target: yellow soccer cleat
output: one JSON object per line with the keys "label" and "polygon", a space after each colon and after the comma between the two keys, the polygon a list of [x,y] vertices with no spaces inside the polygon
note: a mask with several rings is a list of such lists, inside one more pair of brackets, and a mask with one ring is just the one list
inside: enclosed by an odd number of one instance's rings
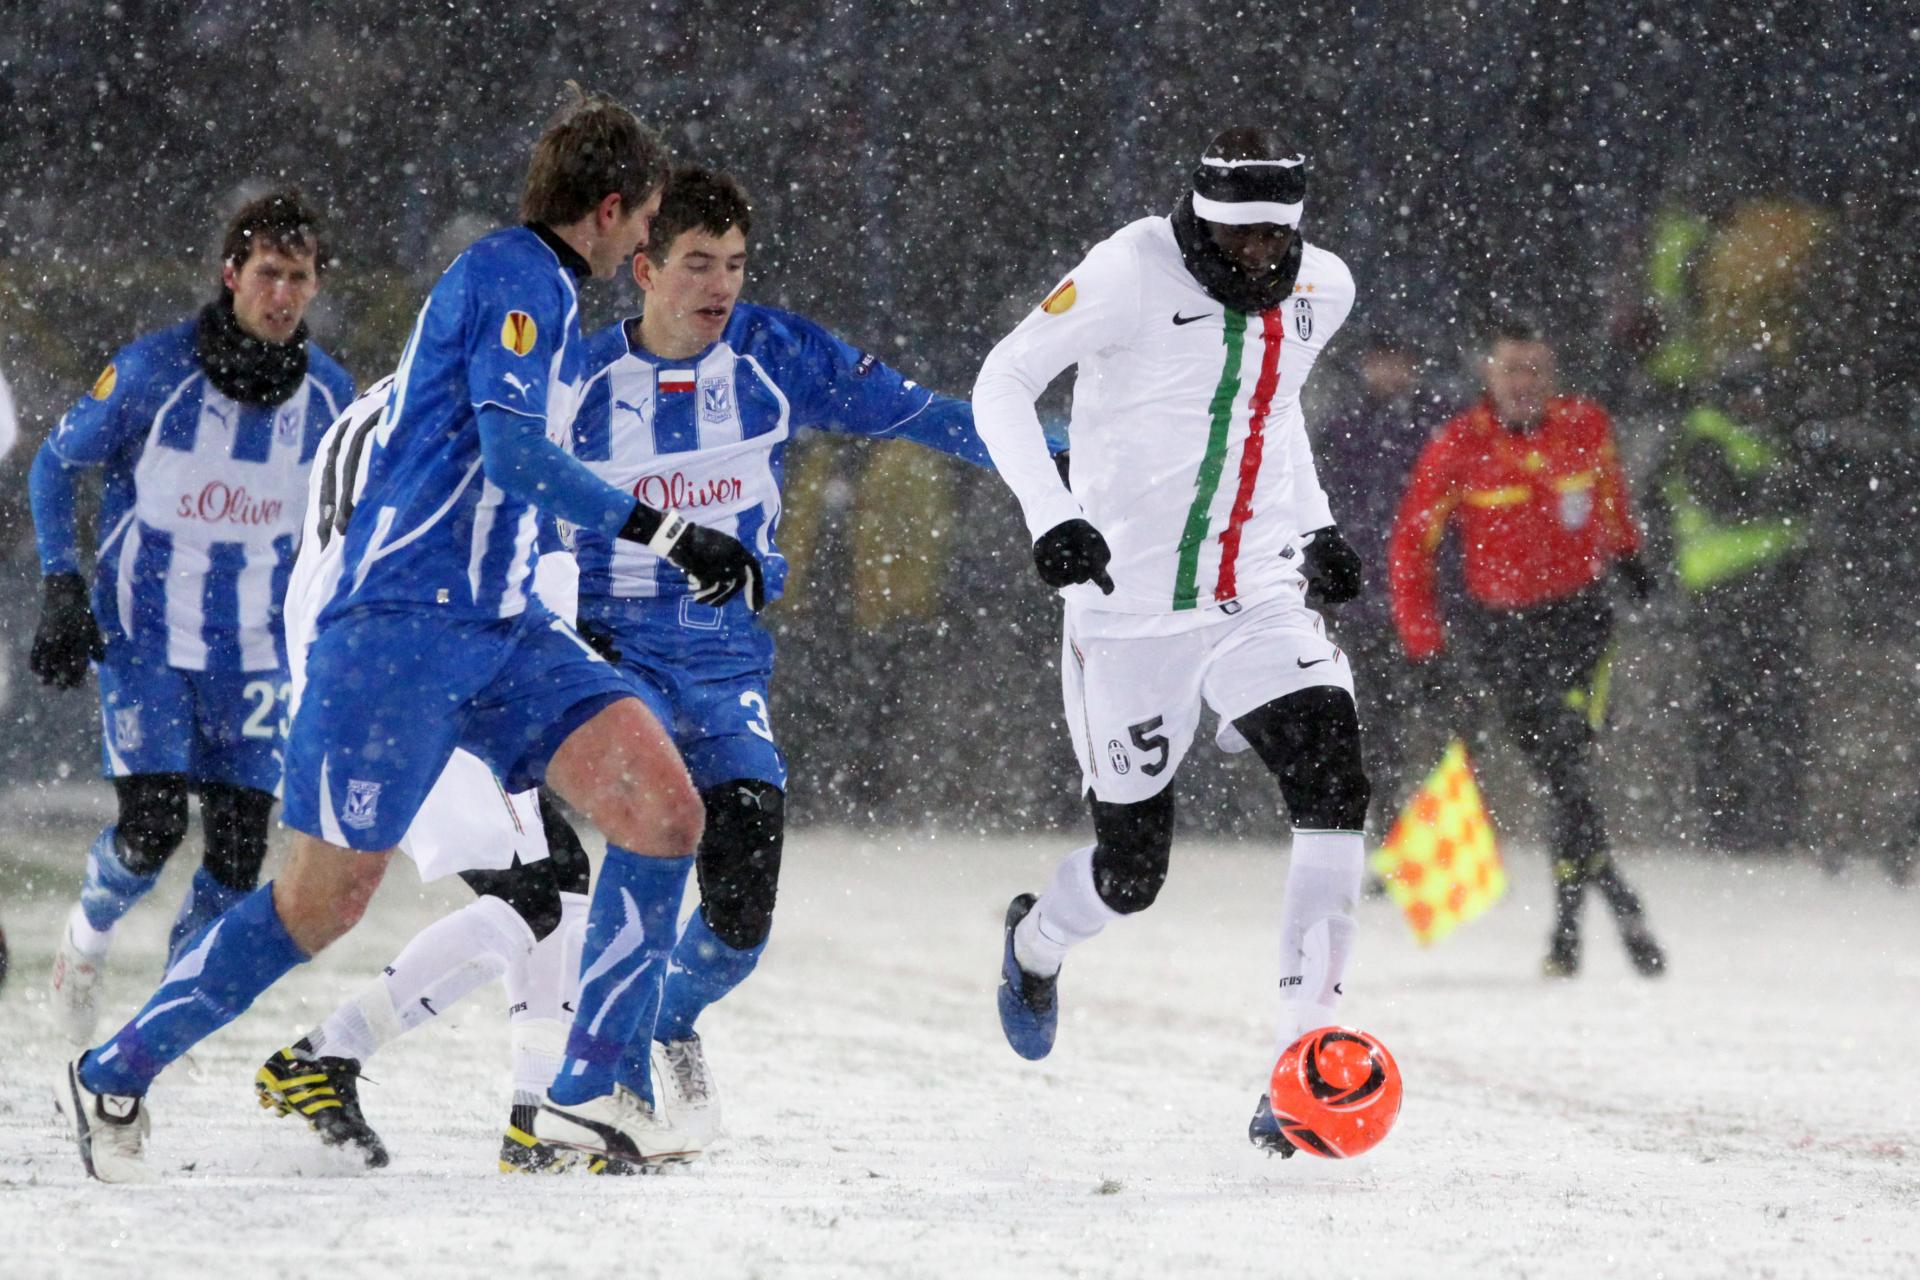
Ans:
{"label": "yellow soccer cleat", "polygon": [[364,1118],[356,1095],[360,1066],[356,1059],[308,1056],[296,1046],[277,1050],[256,1073],[255,1083],[260,1105],[281,1115],[300,1115],[328,1146],[351,1148],[361,1157],[367,1169],[386,1167],[390,1159],[383,1143]]}

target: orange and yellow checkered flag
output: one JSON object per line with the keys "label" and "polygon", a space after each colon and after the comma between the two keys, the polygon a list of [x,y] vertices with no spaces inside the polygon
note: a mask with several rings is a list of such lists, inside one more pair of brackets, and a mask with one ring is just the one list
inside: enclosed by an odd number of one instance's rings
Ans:
{"label": "orange and yellow checkered flag", "polygon": [[1503,896],[1508,882],[1485,807],[1462,741],[1455,739],[1449,745],[1440,763],[1407,804],[1383,842],[1371,856],[1371,868],[1383,880],[1393,901],[1401,907],[1417,939],[1423,944],[1434,943],[1482,913]]}

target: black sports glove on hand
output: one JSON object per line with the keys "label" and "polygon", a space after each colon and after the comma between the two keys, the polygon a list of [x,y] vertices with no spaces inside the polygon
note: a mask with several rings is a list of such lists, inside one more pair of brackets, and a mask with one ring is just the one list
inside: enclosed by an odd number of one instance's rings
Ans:
{"label": "black sports glove on hand", "polygon": [[601,623],[593,621],[581,621],[575,629],[585,643],[597,654],[610,664],[618,665],[622,656],[611,630]]}
{"label": "black sports glove on hand", "polygon": [[1310,533],[1305,547],[1303,573],[1308,584],[1306,602],[1312,607],[1343,604],[1359,596],[1363,580],[1361,559],[1335,526],[1327,526]]}
{"label": "black sports glove on hand", "polygon": [[675,511],[662,512],[643,503],[637,505],[618,535],[649,548],[688,574],[694,588],[694,601],[719,608],[744,591],[749,608],[757,614],[765,605],[764,572],[759,562],[737,539],[716,530],[688,522]]}
{"label": "black sports glove on hand", "polygon": [[1091,581],[1107,594],[1113,593],[1114,585],[1105,568],[1111,559],[1111,551],[1101,533],[1083,517],[1062,522],[1050,529],[1033,544],[1034,561],[1039,575],[1047,585],[1056,589]]}
{"label": "black sports glove on hand", "polygon": [[1624,579],[1635,599],[1642,604],[1648,603],[1656,593],[1658,583],[1655,575],[1638,553],[1618,560],[1616,567],[1619,574]]}
{"label": "black sports glove on hand", "polygon": [[44,578],[44,599],[42,615],[30,651],[29,669],[44,683],[59,689],[78,688],[86,676],[89,658],[97,660],[105,657],[105,643],[90,609],[86,583],[78,573],[55,573]]}

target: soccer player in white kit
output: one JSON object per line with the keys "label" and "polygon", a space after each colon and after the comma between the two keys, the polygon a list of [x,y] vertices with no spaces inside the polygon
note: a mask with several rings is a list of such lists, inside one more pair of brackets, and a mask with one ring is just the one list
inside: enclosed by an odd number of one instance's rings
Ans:
{"label": "soccer player in white kit", "polygon": [[[458,873],[479,897],[423,930],[369,983],[300,1040],[273,1053],[254,1078],[262,1106],[305,1119],[325,1144],[349,1149],[372,1169],[388,1164],[388,1151],[361,1111],[357,1086],[364,1062],[383,1044],[439,1015],[493,979],[504,976],[510,1002],[516,1110],[525,1109],[557,1069],[565,1031],[563,1004],[573,991],[587,906],[587,856],[563,818],[545,808],[534,789],[510,792],[478,756],[456,749],[400,843],[424,882]],[[374,384],[335,421],[317,447],[299,548],[288,584],[284,613],[294,705],[304,691],[307,655],[321,610],[345,568],[344,534],[364,486],[376,430],[395,380],[389,376]],[[578,565],[556,542],[535,562],[534,591],[557,616],[571,621],[576,611]]]}
{"label": "soccer player in white kit", "polygon": [[[1360,590],[1359,558],[1340,536],[1314,469],[1299,398],[1316,358],[1353,308],[1353,278],[1339,257],[1300,238],[1306,160],[1259,128],[1237,127],[1215,137],[1172,217],[1142,218],[1097,245],[987,357],[974,388],[975,425],[1024,510],[1040,576],[1066,598],[1061,666],[1065,712],[1091,806],[1097,840],[1066,857],[1041,895],[1020,894],[1008,907],[999,1008],[1008,1043],[1029,1060],[1050,1053],[1057,1024],[1056,981],[1066,951],[1152,903],[1167,873],[1174,813],[1171,781],[1197,730],[1203,701],[1219,715],[1218,745],[1231,752],[1252,748],[1277,777],[1293,822],[1292,857],[1281,914],[1279,1048],[1332,1019],[1354,935],[1368,797],[1349,664],[1311,605],[1349,600]],[[1070,430],[1070,490],[1048,454],[1033,402],[1066,366],[1077,365]],[[1291,1156],[1263,1089],[1249,1133],[1257,1147]]]}

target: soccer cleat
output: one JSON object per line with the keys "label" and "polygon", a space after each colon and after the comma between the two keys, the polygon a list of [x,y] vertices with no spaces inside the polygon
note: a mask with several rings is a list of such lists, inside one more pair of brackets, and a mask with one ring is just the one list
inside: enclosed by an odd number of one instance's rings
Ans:
{"label": "soccer cleat", "polygon": [[[520,1125],[510,1121],[504,1134],[498,1167],[500,1173],[538,1175],[566,1173],[582,1162],[580,1154],[542,1141]],[[588,1164],[589,1172],[603,1172],[605,1160],[593,1157]]]}
{"label": "soccer cleat", "polygon": [[1663,951],[1643,921],[1636,920],[1622,923],[1622,940],[1633,968],[1642,976],[1651,978],[1661,976],[1666,972],[1667,962]]}
{"label": "soccer cleat", "polygon": [[1256,1108],[1248,1127],[1248,1136],[1253,1145],[1272,1155],[1288,1158],[1292,1157],[1298,1149],[1284,1134],[1273,1110],[1270,1096],[1264,1092],[1258,1098]]}
{"label": "soccer cleat", "polygon": [[83,1047],[92,1041],[99,1014],[98,991],[101,975],[98,961],[89,957],[74,944],[70,929],[63,928],[52,972],[50,1008],[62,1032],[70,1043]]}
{"label": "soccer cleat", "polygon": [[1032,909],[1037,899],[1032,894],[1021,894],[1011,900],[1005,916],[1002,979],[997,995],[1000,1021],[1008,1043],[1020,1057],[1036,1061],[1047,1056],[1053,1047],[1058,1017],[1056,992],[1057,976],[1043,977],[1022,969],[1016,957],[1014,939],[1016,928]]}
{"label": "soccer cleat", "polygon": [[84,1168],[89,1176],[107,1183],[138,1183],[155,1181],[157,1175],[144,1161],[144,1142],[150,1130],[150,1119],[140,1097],[93,1093],[80,1078],[81,1057],[65,1064],[60,1082],[56,1086],[56,1105],[77,1143]]}
{"label": "soccer cleat", "polygon": [[307,1058],[291,1047],[276,1051],[256,1073],[255,1084],[260,1106],[282,1116],[299,1114],[328,1146],[351,1148],[370,1170],[387,1166],[390,1155],[363,1115],[356,1094],[361,1065],[354,1059],[331,1057]]}
{"label": "soccer cleat", "polygon": [[[616,1084],[611,1092],[577,1104],[563,1104],[546,1097],[535,1116],[532,1134],[536,1141],[561,1150],[581,1153],[588,1158],[590,1171],[613,1174],[645,1172],[657,1166],[688,1162],[697,1156],[701,1148],[686,1135],[656,1115],[653,1107],[624,1086]],[[593,1168],[595,1160],[604,1161],[604,1167]]]}
{"label": "soccer cleat", "polygon": [[705,1061],[702,1043],[698,1034],[690,1034],[686,1039],[656,1042],[654,1080],[666,1082],[668,1089],[667,1110],[674,1124],[703,1150],[719,1136],[721,1115],[719,1100],[710,1070]]}

